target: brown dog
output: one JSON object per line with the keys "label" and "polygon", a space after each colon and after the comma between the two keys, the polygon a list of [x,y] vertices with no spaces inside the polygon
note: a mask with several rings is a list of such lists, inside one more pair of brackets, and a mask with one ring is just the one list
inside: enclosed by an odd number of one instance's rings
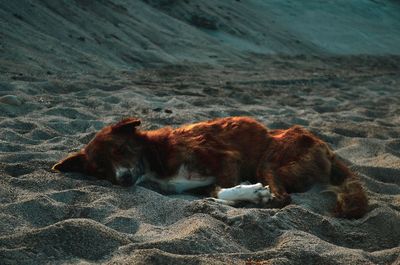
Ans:
{"label": "brown dog", "polygon": [[[331,185],[329,189],[337,194],[337,203],[334,212],[337,217],[358,218],[366,213],[368,205],[367,198],[357,176],[348,169],[334,154],[327,144],[302,127],[295,126],[285,130],[269,130],[261,124],[253,119],[245,117],[229,117],[184,126],[176,129],[168,127],[150,131],[142,131],[137,128],[140,124],[140,120],[133,118],[126,119],[116,124],[103,128],[86,147],[56,164],[53,169],[64,172],[78,172],[109,180],[113,183],[125,186],[133,185],[145,180],[157,182],[163,190],[178,192],[193,189],[205,189],[218,201],[229,204],[233,204],[238,201],[268,202],[272,205],[281,207],[291,202],[288,193],[305,191],[317,182]],[[258,184],[252,185],[239,185],[243,180]]]}

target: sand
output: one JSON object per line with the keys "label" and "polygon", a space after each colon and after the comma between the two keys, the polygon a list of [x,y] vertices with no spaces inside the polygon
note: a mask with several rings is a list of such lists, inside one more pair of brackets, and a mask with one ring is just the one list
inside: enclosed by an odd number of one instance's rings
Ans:
{"label": "sand", "polygon": [[[399,19],[394,19],[399,5],[394,1],[351,1],[323,6],[312,0],[304,8],[292,1],[271,1],[263,4],[250,0],[246,10],[244,1],[221,1],[222,10],[208,1],[202,2],[199,10],[211,16],[204,20],[204,14],[195,16],[191,1],[102,1],[95,7],[87,1],[21,1],[0,2],[1,33],[0,94],[0,264],[400,264],[400,62],[398,41]],[[286,128],[297,123],[309,129],[328,143],[360,177],[370,200],[369,212],[362,218],[355,221],[331,217],[334,198],[319,185],[305,193],[292,194],[293,203],[281,209],[264,209],[250,205],[234,208],[188,194],[181,195],[163,194],[153,185],[124,188],[83,175],[54,173],[49,168],[69,152],[77,151],[92,138],[95,132],[104,126],[130,116],[142,118],[143,129],[153,129],[168,125],[174,126],[219,117],[237,115],[252,116],[271,128]],[[346,10],[331,19],[347,25],[353,19],[371,19],[358,28],[352,38],[363,36],[372,41],[364,44],[356,40],[344,38],[335,43],[329,40],[329,31],[316,32],[308,21],[322,16],[334,8]],[[263,8],[272,14],[263,20],[275,19],[282,28],[290,17],[281,14],[298,14],[300,26],[281,34],[277,27],[263,30],[271,33],[257,45],[258,17]],[[95,41],[96,32],[110,29],[117,38],[101,44]],[[241,14],[243,19],[233,20],[231,24],[213,20],[228,12],[232,15]],[[306,45],[282,47],[294,37],[311,41]],[[144,54],[143,42],[154,48]],[[241,35],[240,27],[248,27],[248,35]],[[123,51],[135,57],[124,61]],[[345,30],[337,26],[337,30],[345,34]],[[385,34],[392,36],[380,41]],[[151,34],[156,29],[160,35]]]}

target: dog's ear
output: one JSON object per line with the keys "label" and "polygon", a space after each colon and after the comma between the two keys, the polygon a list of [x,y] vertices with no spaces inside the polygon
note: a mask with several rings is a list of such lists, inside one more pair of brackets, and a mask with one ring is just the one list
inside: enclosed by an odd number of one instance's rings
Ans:
{"label": "dog's ear", "polygon": [[70,155],[53,166],[52,169],[55,170],[63,172],[75,172],[86,173],[87,159],[85,154],[81,151]]}
{"label": "dog's ear", "polygon": [[135,129],[135,128],[141,124],[141,122],[139,119],[133,118],[127,118],[112,126],[112,132],[115,133],[132,133]]}

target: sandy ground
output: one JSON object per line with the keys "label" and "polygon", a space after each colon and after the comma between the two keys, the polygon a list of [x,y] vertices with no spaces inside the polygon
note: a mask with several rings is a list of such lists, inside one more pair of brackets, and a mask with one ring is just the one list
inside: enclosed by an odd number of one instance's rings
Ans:
{"label": "sandy ground", "polygon": [[[339,1],[282,1],[184,1],[162,0],[131,1],[125,0],[77,1],[37,1],[0,1],[0,264],[322,264],[400,264],[400,45],[400,4],[396,1],[363,0]],[[334,202],[331,194],[321,192],[325,188],[317,186],[306,193],[293,194],[293,203],[282,209],[263,209],[246,205],[236,208],[220,205],[189,194],[179,195],[162,194],[152,185],[124,188],[83,175],[54,173],[49,168],[69,152],[78,150],[92,138],[95,132],[104,126],[130,116],[142,118],[144,129],[174,126],[213,118],[244,115],[256,118],[271,128],[285,128],[298,123],[324,139],[360,176],[370,199],[369,212],[359,220],[336,219],[329,214]]]}
{"label": "sandy ground", "polygon": [[[61,263],[160,264],[243,264],[247,261],[264,261],[259,264],[389,264],[399,262],[400,214],[400,119],[399,58],[354,57],[350,58],[296,58],[274,57],[263,59],[264,63],[253,67],[234,66],[221,68],[206,66],[177,65],[131,72],[117,72],[95,75],[56,76],[32,80],[26,76],[3,76],[0,103],[1,122],[0,189],[0,259],[3,264]],[[344,220],[331,217],[328,210],[334,205],[328,194],[321,194],[318,187],[306,193],[293,195],[294,203],[282,209],[233,208],[189,196],[167,196],[145,187],[123,188],[79,174],[64,175],[50,172],[51,165],[71,151],[77,150],[91,138],[96,130],[107,124],[128,116],[141,117],[146,129],[180,124],[229,115],[247,115],[257,118],[271,128],[284,128],[294,124],[300,124],[308,128],[325,140],[360,174],[370,199],[370,210],[366,216],[358,220]]]}

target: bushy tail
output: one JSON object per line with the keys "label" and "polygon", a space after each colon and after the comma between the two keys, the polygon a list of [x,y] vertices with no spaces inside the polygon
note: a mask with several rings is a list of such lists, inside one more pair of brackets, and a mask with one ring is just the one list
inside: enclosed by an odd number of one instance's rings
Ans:
{"label": "bushy tail", "polygon": [[335,157],[332,162],[331,175],[331,179],[330,179],[332,186],[328,189],[334,192],[337,197],[337,203],[334,212],[335,216],[339,217],[350,218],[360,218],[367,212],[368,206],[368,200],[364,190],[360,182],[359,177],[352,172],[350,170],[344,163],[340,161]]}

